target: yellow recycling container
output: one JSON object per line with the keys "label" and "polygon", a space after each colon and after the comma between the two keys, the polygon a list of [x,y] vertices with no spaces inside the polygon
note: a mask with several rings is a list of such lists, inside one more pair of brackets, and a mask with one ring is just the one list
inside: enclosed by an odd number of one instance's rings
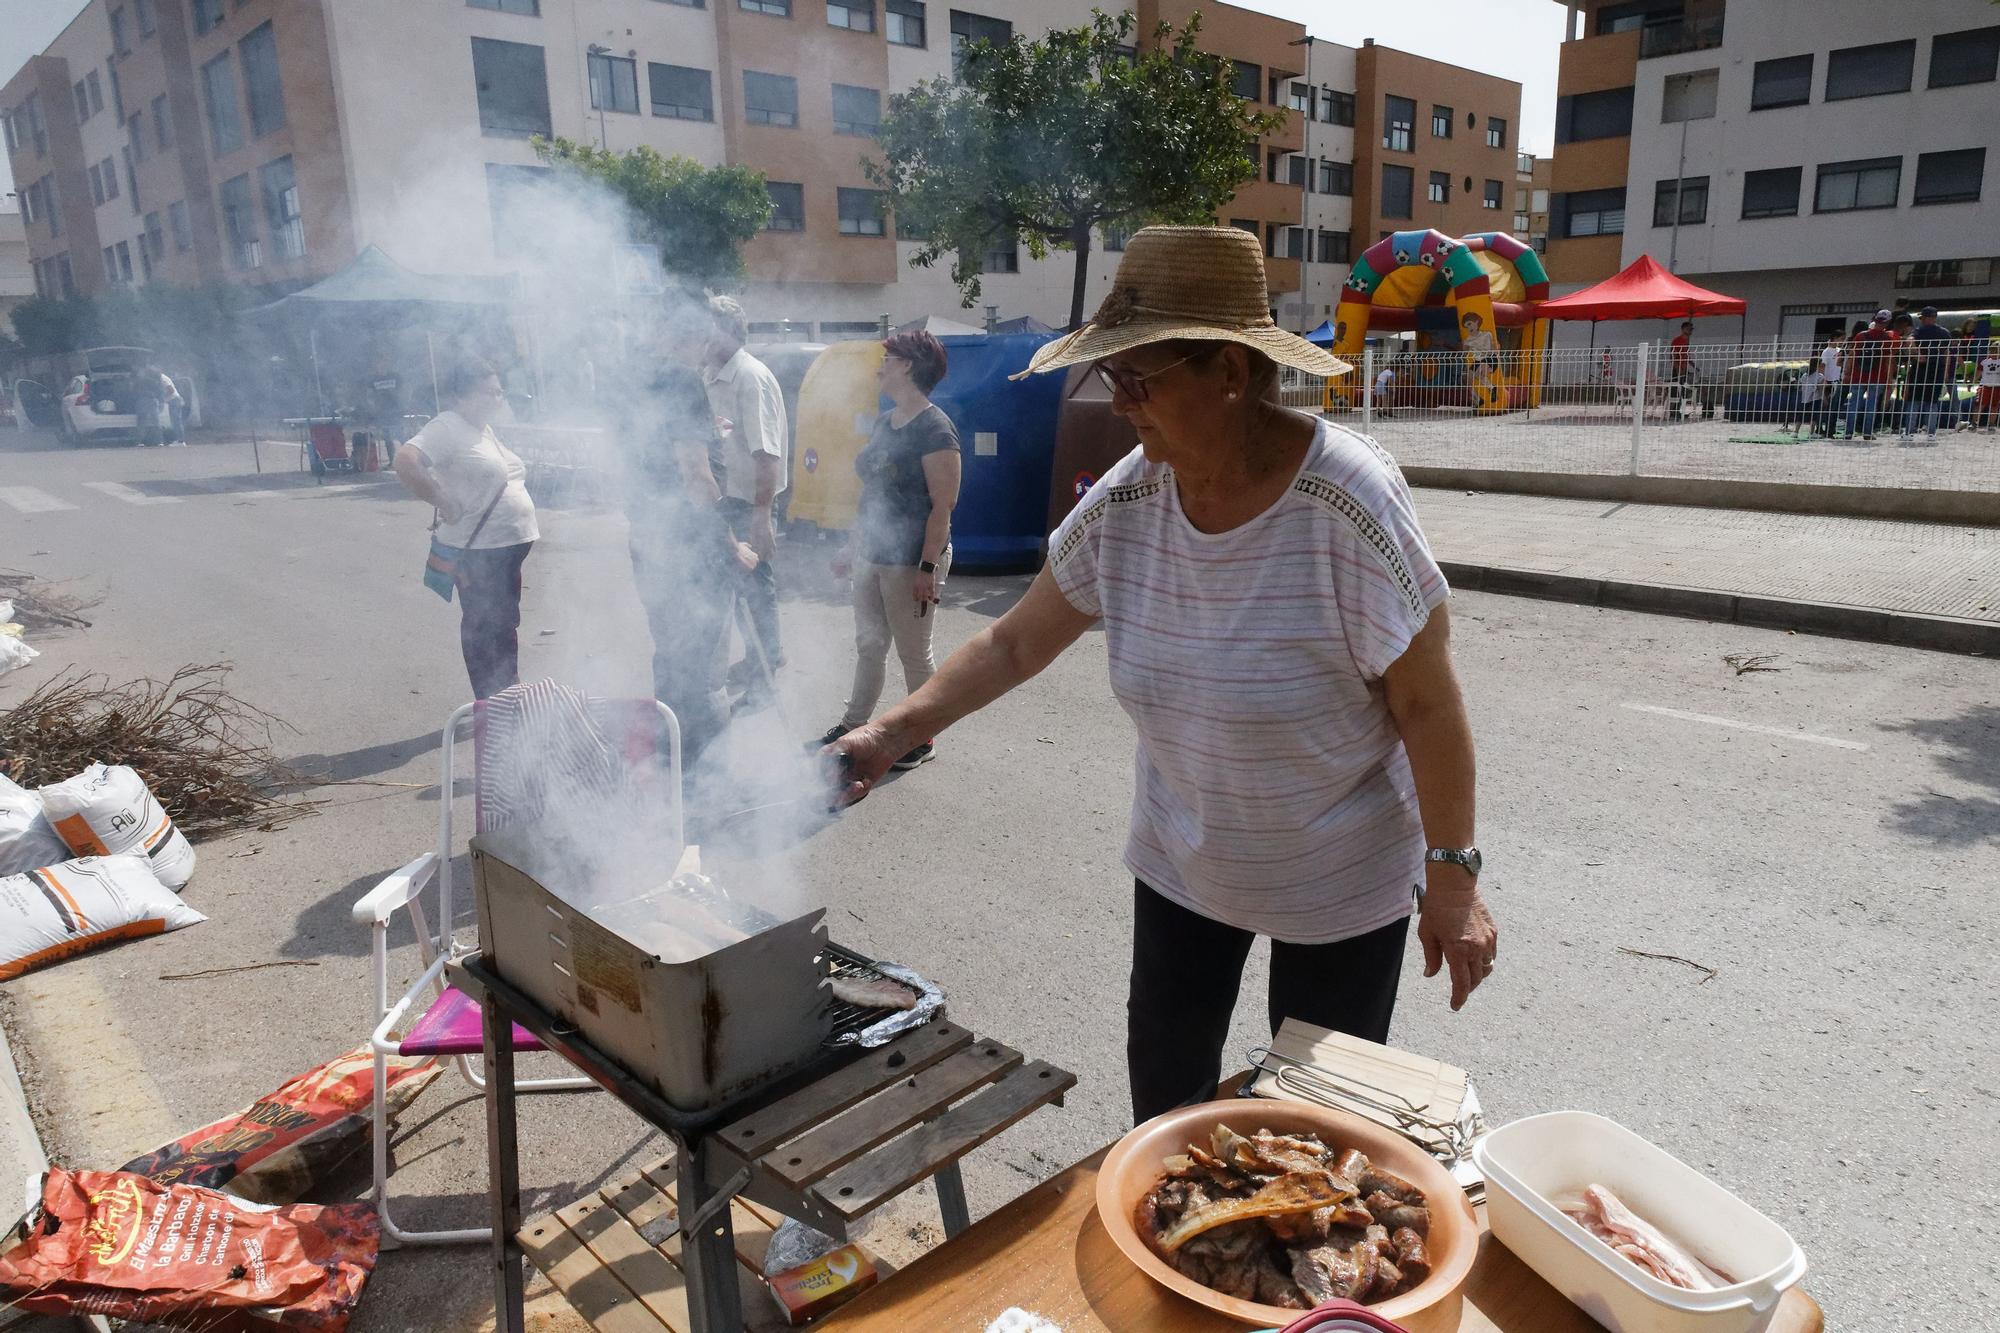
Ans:
{"label": "yellow recycling container", "polygon": [[879,411],[880,393],[876,377],[884,356],[883,344],[876,340],[836,342],[819,355],[807,372],[799,390],[788,512],[789,520],[811,522],[826,530],[843,531],[853,527],[861,488],[854,461],[867,442]]}

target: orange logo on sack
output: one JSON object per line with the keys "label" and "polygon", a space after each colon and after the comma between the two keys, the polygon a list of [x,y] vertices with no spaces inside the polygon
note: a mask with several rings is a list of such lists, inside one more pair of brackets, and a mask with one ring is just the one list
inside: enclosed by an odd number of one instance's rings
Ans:
{"label": "orange logo on sack", "polygon": [[137,1183],[129,1178],[113,1182],[108,1188],[90,1195],[89,1202],[95,1212],[86,1228],[87,1244],[93,1258],[106,1267],[116,1266],[129,1255],[139,1239],[143,1217],[143,1203]]}

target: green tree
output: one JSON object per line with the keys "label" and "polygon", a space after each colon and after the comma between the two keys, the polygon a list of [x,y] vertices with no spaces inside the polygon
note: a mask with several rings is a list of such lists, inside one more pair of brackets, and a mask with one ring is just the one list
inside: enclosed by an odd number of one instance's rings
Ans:
{"label": "green tree", "polygon": [[1093,227],[1206,222],[1257,172],[1257,138],[1285,124],[1283,114],[1262,114],[1234,94],[1232,63],[1198,48],[1199,14],[1180,31],[1162,22],[1144,52],[1134,49],[1135,18],[1094,11],[1091,24],[1001,45],[977,42],[962,52],[958,81],[929,80],[891,99],[880,133],[881,160],[866,164],[872,179],[888,191],[901,235],[922,242],[911,264],[926,267],[954,254],[952,274],[967,307],[980,299],[979,257],[991,246],[1013,239],[1037,259],[1064,248],[1076,253],[1070,324],[1082,321]]}
{"label": "green tree", "polygon": [[634,241],[659,247],[666,272],[694,285],[719,288],[740,286],[744,275],[740,248],[766,224],[772,208],[763,174],[743,167],[708,167],[682,155],[664,156],[647,146],[620,153],[560,139],[535,139],[534,148],[540,158],[561,171],[602,183],[624,202],[630,213]]}

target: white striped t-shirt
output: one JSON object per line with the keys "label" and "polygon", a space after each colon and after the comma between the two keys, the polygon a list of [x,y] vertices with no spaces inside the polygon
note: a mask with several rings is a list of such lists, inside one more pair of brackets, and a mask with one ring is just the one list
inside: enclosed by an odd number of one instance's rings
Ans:
{"label": "white striped t-shirt", "polygon": [[1132,451],[1097,482],[1050,540],[1053,576],[1072,605],[1104,623],[1113,691],[1137,728],[1135,795],[1125,862],[1132,873],[1164,896],[1212,918],[1292,943],[1329,943],[1381,927],[1409,914],[1425,848],[1407,756],[1385,701],[1380,679],[1449,591],[1420,529],[1402,473],[1372,440],[1322,420],[1293,485],[1264,514],[1228,532],[1204,535],[1184,515],[1172,470]]}

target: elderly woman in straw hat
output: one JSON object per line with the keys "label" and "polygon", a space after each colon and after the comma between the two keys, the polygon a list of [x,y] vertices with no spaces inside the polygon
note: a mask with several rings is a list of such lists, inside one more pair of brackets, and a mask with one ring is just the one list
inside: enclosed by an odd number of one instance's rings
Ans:
{"label": "elderly woman in straw hat", "polygon": [[846,798],[858,801],[901,755],[1035,675],[1095,623],[1105,630],[1112,690],[1137,727],[1136,789],[1125,859],[1136,879],[1133,959],[1128,1004],[1128,1059],[1134,1115],[1140,1120],[1213,1093],[1247,954],[1258,934],[1272,938],[1269,1019],[1291,1016],[1381,1042],[1387,1038],[1414,903],[1427,977],[1447,969],[1456,1010],[1494,969],[1497,930],[1478,890],[1472,734],[1449,652],[1448,592],[1395,464],[1369,439],[1276,402],[1279,365],[1333,377],[1352,368],[1273,324],[1257,240],[1235,227],[1148,227],[1130,240],[1110,295],[1087,325],[1039,350],[1026,374],[1093,362],[1141,445],[1107,472],[1051,538],[1049,561],[1020,603],[954,654],[922,690],[833,745],[852,775]]}

